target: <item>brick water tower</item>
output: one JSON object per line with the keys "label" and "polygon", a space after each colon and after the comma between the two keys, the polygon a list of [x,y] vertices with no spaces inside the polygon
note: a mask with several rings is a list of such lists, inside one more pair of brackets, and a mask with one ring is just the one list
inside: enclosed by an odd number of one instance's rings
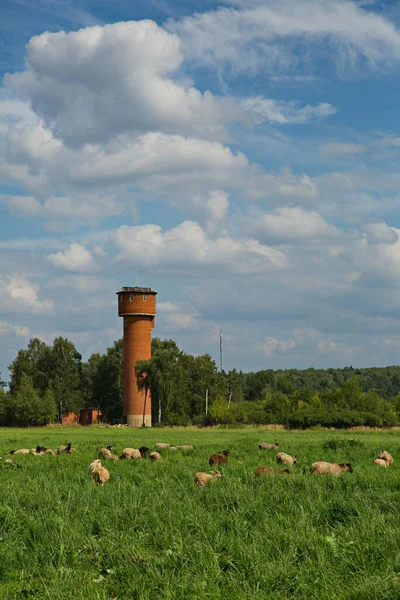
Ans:
{"label": "brick water tower", "polygon": [[127,425],[132,427],[151,426],[151,397],[149,392],[146,401],[144,392],[138,390],[135,373],[135,365],[138,360],[147,360],[151,358],[151,332],[154,328],[154,324],[156,312],[156,292],[150,288],[134,287],[123,287],[118,293],[118,315],[123,318],[123,346],[124,350],[123,365],[124,384],[123,403],[123,411],[126,418]]}

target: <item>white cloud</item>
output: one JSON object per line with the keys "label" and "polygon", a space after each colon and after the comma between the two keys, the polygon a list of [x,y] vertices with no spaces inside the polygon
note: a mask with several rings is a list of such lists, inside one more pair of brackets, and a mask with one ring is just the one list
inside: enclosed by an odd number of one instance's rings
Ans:
{"label": "white cloud", "polygon": [[116,260],[125,264],[138,266],[142,269],[147,269],[153,272],[164,273],[171,271],[193,276],[193,266],[206,269],[209,274],[213,268],[217,272],[223,267],[225,271],[240,273],[265,272],[271,269],[279,269],[286,268],[286,258],[284,254],[270,247],[260,244],[255,240],[238,241],[228,236],[224,236],[214,239],[210,239],[200,225],[191,221],[186,221],[164,233],[159,225],[129,226],[122,226],[110,234],[110,240],[118,252]]}
{"label": "white cloud", "polygon": [[30,313],[43,313],[48,314],[53,311],[53,300],[39,300],[39,293],[40,290],[39,285],[30,283],[27,279],[21,276],[12,276],[4,280],[0,280],[0,311],[5,312],[18,311],[16,312],[26,311]]}
{"label": "white cloud", "polygon": [[75,242],[71,244],[65,251],[52,254],[49,254],[47,258],[55,267],[69,271],[74,271],[86,273],[95,272],[99,270],[99,266],[95,261],[91,253],[81,245]]}
{"label": "white cloud", "polygon": [[210,92],[201,93],[193,87],[186,88],[174,82],[171,76],[183,62],[179,38],[160,27],[153,20],[123,22],[91,27],[71,32],[46,33],[32,37],[27,46],[26,69],[22,73],[7,75],[6,84],[29,101],[35,113],[41,117],[54,134],[72,145],[77,144],[104,142],[118,134],[130,132],[139,133],[165,131],[214,139],[226,137],[222,124],[226,119],[239,115],[231,102],[216,100]]}
{"label": "white cloud", "polygon": [[373,67],[396,64],[400,57],[400,34],[393,24],[382,16],[368,11],[347,0],[304,0],[297,2],[290,0],[244,0],[225,2],[239,8],[221,7],[213,11],[186,17],[178,21],[169,21],[167,27],[181,38],[185,57],[198,63],[221,68],[228,66],[241,73],[251,75],[261,70],[265,74],[282,75],[297,70],[296,75],[303,75],[309,61],[315,56],[322,56],[335,61],[338,72],[343,74],[355,69],[364,62]]}
{"label": "white cloud", "polygon": [[337,109],[329,103],[322,103],[315,106],[308,105],[300,107],[298,102],[292,101],[282,101],[266,98],[262,96],[247,98],[242,100],[241,105],[244,109],[251,114],[256,123],[261,123],[265,122],[283,125],[288,124],[302,124],[315,119],[330,116],[336,113]]}
{"label": "white cloud", "polygon": [[27,124],[30,125],[35,124],[39,120],[36,114],[33,112],[28,103],[22,101],[16,97],[8,90],[4,88],[0,88],[0,134],[5,134],[11,126],[22,126]]}
{"label": "white cloud", "polygon": [[279,340],[273,337],[266,337],[261,345],[262,349],[267,356],[272,356],[281,353],[293,354],[292,355],[305,353],[311,355],[318,356],[318,354],[333,354],[342,357],[351,357],[362,351],[361,347],[353,345],[347,345],[340,342],[336,342],[331,338],[312,328],[300,328],[292,330],[292,338],[285,340]]}
{"label": "white cloud", "polygon": [[340,234],[339,230],[327,222],[316,211],[307,211],[299,207],[283,207],[276,209],[276,214],[264,213],[255,213],[254,216],[241,218],[240,220],[242,225],[247,232],[266,243],[282,244],[289,243],[295,244],[307,240],[326,240],[330,238],[338,237]]}
{"label": "white cloud", "polygon": [[15,325],[4,321],[0,321],[0,334],[3,340],[7,337],[22,337],[26,339],[26,340],[30,338],[31,332],[29,328],[25,326]]}

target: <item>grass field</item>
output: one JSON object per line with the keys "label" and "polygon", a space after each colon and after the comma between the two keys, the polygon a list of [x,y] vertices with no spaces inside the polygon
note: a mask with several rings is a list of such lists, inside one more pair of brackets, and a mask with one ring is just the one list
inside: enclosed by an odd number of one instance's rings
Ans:
{"label": "grass field", "polygon": [[[395,600],[400,597],[400,432],[295,432],[254,429],[223,430],[134,430],[107,428],[24,429],[0,429],[0,454],[12,449],[42,444],[52,448],[70,441],[79,449],[74,455],[15,457],[23,470],[0,469],[0,600],[38,599],[65,600],[95,599],[262,600],[304,599]],[[193,443],[195,451],[163,452],[163,462],[108,461],[111,479],[103,488],[92,485],[86,469],[100,445],[112,444],[118,454],[125,447],[153,446],[158,441],[180,444]],[[279,442],[280,449],[298,457],[290,477],[254,478],[254,469],[261,464],[276,466],[274,453],[257,450],[260,441]],[[208,455],[230,447],[229,466],[223,468],[223,478],[208,488],[197,488],[192,484],[196,471],[209,471]],[[354,473],[336,477],[303,475],[302,468],[322,459],[353,464]],[[373,460],[383,447],[394,454],[394,465],[387,469],[372,466]],[[333,439],[332,448],[322,448],[325,441]]]}

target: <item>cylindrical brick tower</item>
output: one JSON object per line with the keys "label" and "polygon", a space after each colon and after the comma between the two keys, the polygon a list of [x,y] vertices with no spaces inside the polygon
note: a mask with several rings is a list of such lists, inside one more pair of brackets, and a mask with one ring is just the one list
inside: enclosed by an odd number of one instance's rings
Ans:
{"label": "cylindrical brick tower", "polygon": [[145,400],[145,393],[138,391],[135,372],[135,365],[138,360],[147,360],[151,358],[151,332],[154,326],[156,311],[156,292],[150,288],[134,287],[123,287],[118,293],[118,315],[124,319],[123,330],[124,356],[123,360],[124,388],[123,406],[128,426],[134,427],[151,426],[151,397],[149,392]]}

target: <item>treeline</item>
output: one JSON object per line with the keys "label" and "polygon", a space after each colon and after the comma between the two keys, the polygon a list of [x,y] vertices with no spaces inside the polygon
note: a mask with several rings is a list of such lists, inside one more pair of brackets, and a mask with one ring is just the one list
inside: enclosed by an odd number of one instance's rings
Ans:
{"label": "treeline", "polygon": [[[228,423],[279,423],[291,428],[302,428],[317,425],[332,427],[347,427],[359,425],[390,426],[400,424],[400,367],[356,369],[349,367],[343,369],[267,370],[251,373],[243,373],[235,370],[220,372],[210,355],[194,356],[181,351],[173,340],[160,340],[156,338],[152,342],[152,359],[138,362],[135,369],[139,387],[146,393],[152,393],[153,424],[172,425]],[[100,408],[106,421],[114,423],[123,421],[123,342],[119,339],[103,354],[95,353],[85,363],[72,342],[59,336],[50,346],[34,337],[25,350],[20,350],[10,367],[10,383],[8,392],[0,377],[0,425],[22,426],[39,425],[61,420],[66,413],[88,407]],[[208,398],[208,409],[206,415],[206,394]]]}

